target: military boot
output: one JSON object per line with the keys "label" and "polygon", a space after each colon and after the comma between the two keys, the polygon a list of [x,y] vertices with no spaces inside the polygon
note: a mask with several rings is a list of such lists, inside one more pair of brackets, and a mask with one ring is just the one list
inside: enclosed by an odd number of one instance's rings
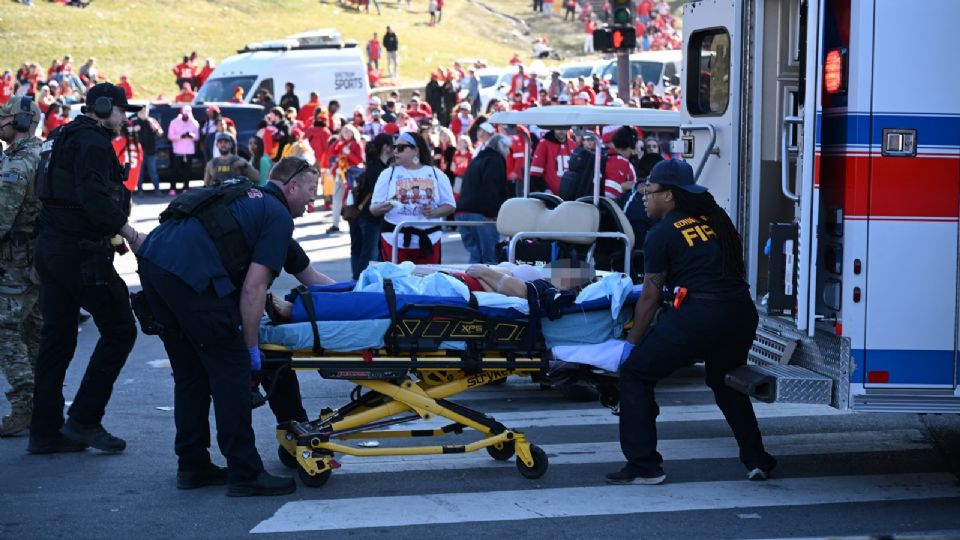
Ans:
{"label": "military boot", "polygon": [[4,416],[0,422],[0,437],[10,437],[22,432],[30,427],[31,419],[31,410],[21,407],[14,407],[9,416]]}

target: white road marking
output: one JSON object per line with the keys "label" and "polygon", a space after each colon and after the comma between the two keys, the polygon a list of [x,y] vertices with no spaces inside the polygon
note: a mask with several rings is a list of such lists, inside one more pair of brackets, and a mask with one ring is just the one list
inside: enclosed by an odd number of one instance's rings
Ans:
{"label": "white road marking", "polygon": [[[545,410],[514,412],[487,412],[486,414],[494,418],[508,428],[515,429],[537,427],[560,426],[607,425],[618,423],[618,417],[611,414],[611,410],[599,406],[587,409]],[[826,405],[791,404],[781,403],[776,404],[754,403],[754,409],[758,418],[774,418],[804,416],[817,416],[849,414]],[[724,419],[716,404],[705,405],[661,406],[658,421],[663,422],[698,421]],[[396,430],[432,428],[438,428],[451,422],[443,417],[424,421],[418,421],[390,427]]]}
{"label": "white road marking", "polygon": [[[887,452],[928,449],[931,445],[920,431],[913,429],[899,430],[780,435],[763,437],[766,449],[775,456],[798,455],[819,455],[839,453]],[[334,475],[416,471],[420,470],[459,470],[502,467],[512,469],[514,461],[495,461],[483,450],[467,454],[362,457],[337,454],[337,459],[343,466]],[[673,461],[696,459],[737,459],[739,454],[737,445],[731,437],[661,440],[658,448],[666,460]],[[624,459],[618,442],[541,445],[542,449],[547,452],[551,465],[602,463],[621,463]],[[462,444],[455,436],[437,439],[437,444]],[[417,440],[420,445],[426,440]]]}
{"label": "white road marking", "polygon": [[807,506],[812,505],[960,497],[954,476],[944,473],[816,477],[791,479],[775,479],[764,482],[730,481],[684,483],[653,486],[601,486],[464,493],[429,494],[408,496],[351,498],[330,500],[318,493],[317,500],[289,502],[277,510],[274,515],[255,526],[250,533],[269,533],[352,529],[360,527],[385,527],[521,520],[719,509]]}

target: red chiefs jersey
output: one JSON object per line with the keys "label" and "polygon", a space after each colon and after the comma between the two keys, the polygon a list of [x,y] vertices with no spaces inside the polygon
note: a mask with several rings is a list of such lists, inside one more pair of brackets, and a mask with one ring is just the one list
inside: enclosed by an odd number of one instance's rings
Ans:
{"label": "red chiefs jersey", "polygon": [[522,181],[524,169],[524,151],[525,143],[521,135],[516,134],[510,136],[511,140],[511,146],[510,155],[506,158],[507,176],[507,180],[513,182],[518,181]]}
{"label": "red chiefs jersey", "polygon": [[570,136],[562,143],[558,143],[550,138],[544,137],[537,146],[531,161],[530,172],[531,176],[542,176],[549,190],[553,193],[559,193],[560,176],[569,169],[569,160],[573,151],[577,146]]}
{"label": "red chiefs jersey", "polygon": [[624,190],[622,184],[626,182],[636,182],[636,175],[632,165],[628,160],[615,151],[609,151],[603,176],[604,196],[614,199],[623,193]]}

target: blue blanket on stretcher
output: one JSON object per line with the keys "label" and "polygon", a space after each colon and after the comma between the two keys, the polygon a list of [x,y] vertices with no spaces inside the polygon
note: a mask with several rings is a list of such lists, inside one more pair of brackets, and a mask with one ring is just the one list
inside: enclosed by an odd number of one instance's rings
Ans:
{"label": "blue blanket on stretcher", "polygon": [[[316,301],[317,323],[295,322],[277,325],[271,323],[265,318],[260,329],[260,343],[282,346],[292,350],[308,350],[313,344],[315,327],[325,350],[347,352],[384,347],[384,337],[391,324],[391,318],[384,293],[352,292],[353,282],[345,282],[332,285],[311,287],[311,298]],[[594,299],[567,305],[559,309],[560,316],[552,319],[544,313],[539,326],[546,346],[595,344],[620,337],[625,323],[632,317],[632,306],[640,295],[641,286],[636,286],[624,300],[623,309],[611,314],[611,298]],[[398,311],[404,305],[438,304],[456,306],[469,306],[468,302],[459,298],[435,296],[397,294]],[[529,316],[516,309],[480,307],[480,311],[490,316],[503,316],[511,318],[523,318]],[[441,344],[442,349],[463,350],[465,343],[452,341]],[[306,321],[306,311],[298,302],[294,314],[302,321]],[[289,296],[287,300],[297,300],[295,296]]]}
{"label": "blue blanket on stretcher", "polygon": [[[348,281],[327,285],[316,285],[308,288],[314,305],[315,321],[354,321],[390,318],[390,311],[385,293],[379,292],[352,292],[355,282]],[[441,305],[463,307],[470,307],[470,302],[460,297],[404,294],[396,294],[396,308],[398,312],[408,305]],[[566,301],[558,304],[555,310],[544,308],[544,312],[552,311],[561,316],[566,314],[606,310],[610,310],[611,302],[609,298],[592,299],[579,303],[574,303],[575,294]],[[480,305],[476,308],[484,315],[507,318],[523,318],[526,314],[516,309]],[[300,297],[302,293],[289,295],[287,299],[293,302],[292,315],[292,322],[305,322],[311,320]],[[642,289],[638,286],[629,293],[626,299],[627,304],[635,303]],[[537,289],[534,285],[530,290],[531,295]],[[560,318],[552,315],[551,319]]]}

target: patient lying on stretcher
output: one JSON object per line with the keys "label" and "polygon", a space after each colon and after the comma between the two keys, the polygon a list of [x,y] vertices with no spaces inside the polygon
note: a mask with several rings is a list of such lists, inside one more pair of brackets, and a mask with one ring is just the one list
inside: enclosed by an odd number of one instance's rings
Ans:
{"label": "patient lying on stretcher", "polygon": [[[527,299],[533,290],[539,296],[548,294],[562,306],[571,303],[582,288],[594,281],[596,274],[591,264],[576,260],[564,259],[555,262],[549,268],[549,280],[545,279],[544,272],[537,268],[529,265],[515,265],[508,263],[492,266],[477,264],[469,266],[464,272],[449,271],[445,269],[439,271],[452,275],[466,285],[470,292],[498,293],[506,296]],[[294,303],[269,294],[266,310],[271,321],[278,323],[291,322]]]}

